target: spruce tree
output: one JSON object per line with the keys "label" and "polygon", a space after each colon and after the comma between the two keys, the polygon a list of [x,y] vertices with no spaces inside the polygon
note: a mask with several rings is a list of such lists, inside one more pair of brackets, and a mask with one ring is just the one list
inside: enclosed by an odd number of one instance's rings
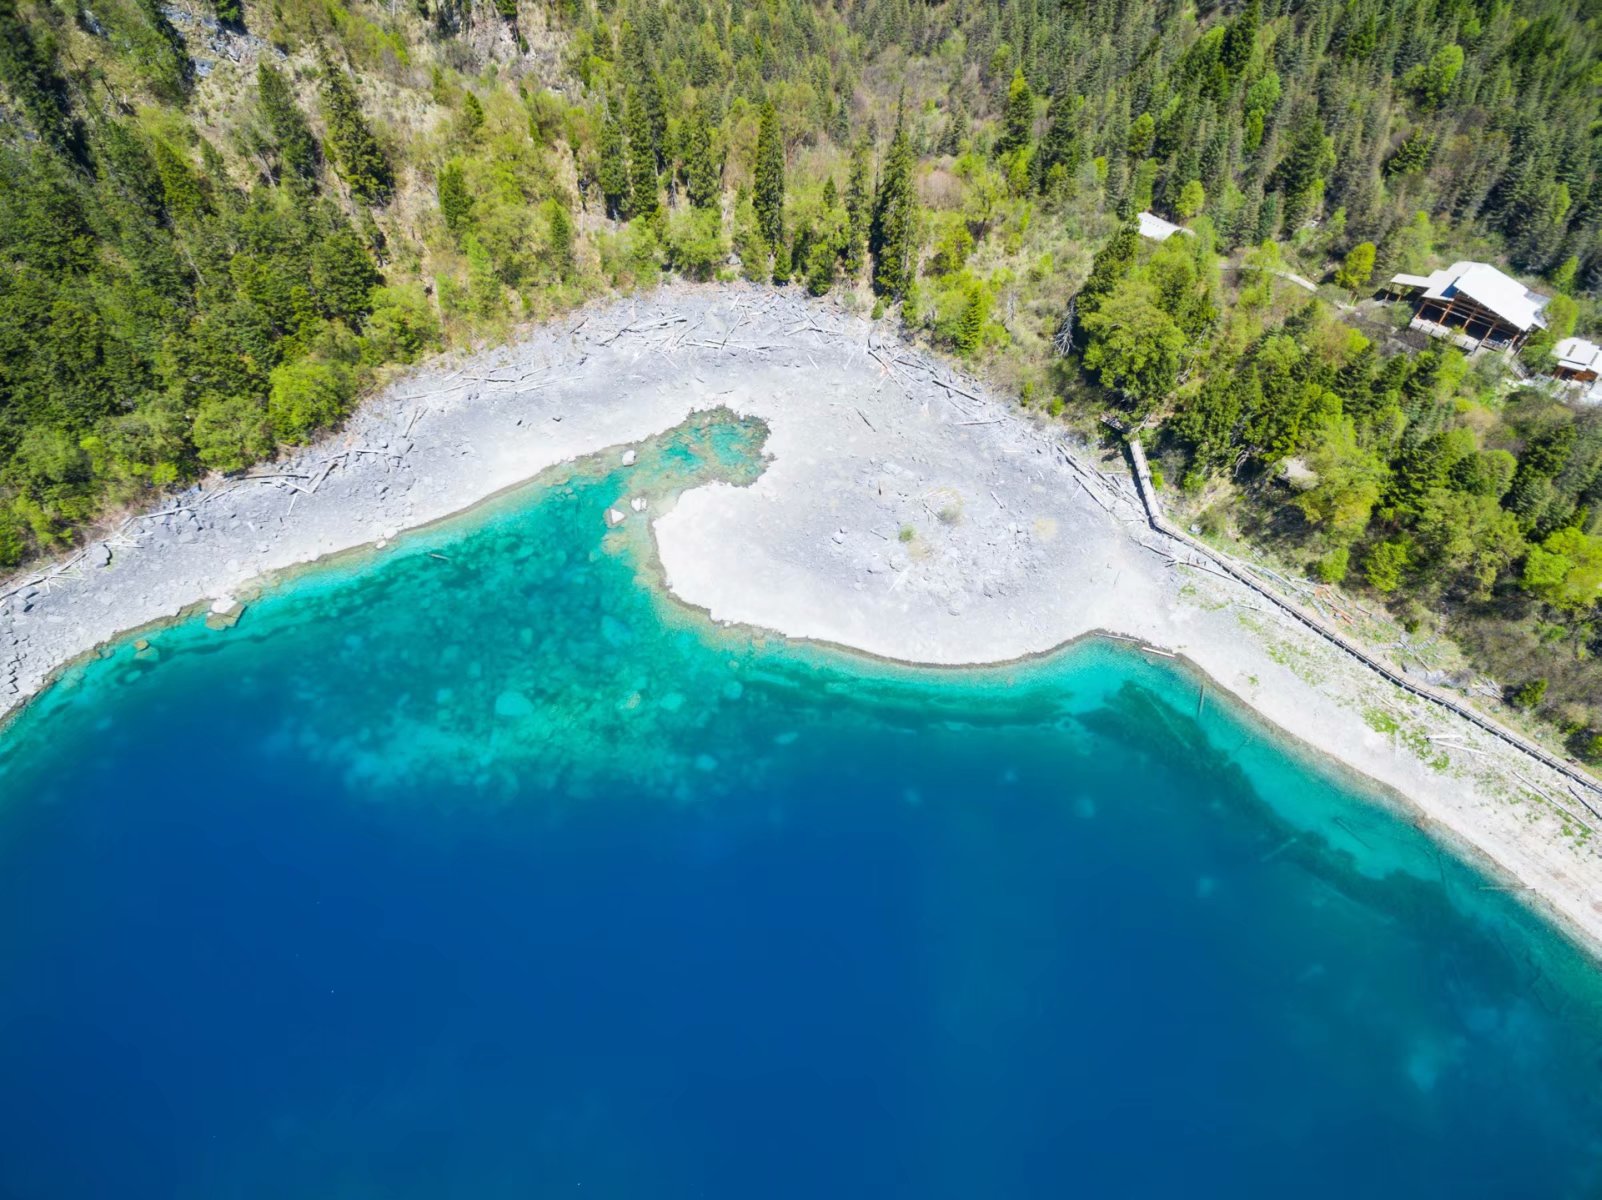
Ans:
{"label": "spruce tree", "polygon": [[278,70],[263,60],[258,66],[257,79],[259,112],[278,151],[280,176],[288,182],[309,185],[315,182],[319,161],[319,152],[316,140],[295,102],[287,81]]}
{"label": "spruce tree", "polygon": [[470,140],[475,137],[482,127],[485,119],[482,104],[474,93],[467,91],[464,97],[460,123],[463,137]]}
{"label": "spruce tree", "polygon": [[[27,21],[22,17],[15,0],[0,0],[0,79],[16,107],[20,108],[41,138],[54,148],[67,151],[75,157],[83,153],[81,125],[73,118],[67,85],[57,69],[54,44],[47,33],[42,43],[36,43]],[[13,125],[9,115],[6,124]]]}
{"label": "spruce tree", "polygon": [[859,140],[853,151],[845,199],[847,222],[845,245],[843,252],[843,267],[848,278],[855,279],[860,273],[863,265],[871,218],[870,171],[870,154],[868,141],[864,138]]}
{"label": "spruce tree", "polygon": [[355,90],[345,72],[334,65],[325,53],[321,56],[322,78],[321,92],[329,143],[337,169],[358,199],[370,204],[386,203],[393,190],[393,173],[387,157],[365,121]]}
{"label": "spruce tree", "polygon": [[757,144],[753,200],[761,231],[765,239],[777,249],[783,239],[784,175],[784,159],[776,111],[769,100],[763,106]]}
{"label": "spruce tree", "polygon": [[623,133],[617,120],[608,115],[603,123],[599,140],[599,157],[598,180],[607,217],[616,220],[625,219],[631,210],[631,193],[630,174]]}
{"label": "spruce tree", "polygon": [[1040,147],[1038,155],[1041,186],[1050,186],[1052,169],[1061,166],[1066,176],[1073,177],[1080,167],[1081,151],[1075,122],[1081,101],[1067,95],[1059,95],[1052,100],[1050,112],[1051,121]]}
{"label": "spruce tree", "polygon": [[1139,246],[1138,224],[1132,215],[1126,217],[1118,229],[1096,254],[1090,274],[1075,297],[1071,300],[1065,324],[1067,337],[1081,349],[1085,345],[1084,320],[1098,311],[1102,303],[1134,266]]}
{"label": "spruce tree", "polygon": [[639,95],[652,150],[655,157],[655,167],[659,172],[666,164],[666,144],[668,133],[667,112],[660,83],[654,72],[646,70],[639,88]]}
{"label": "spruce tree", "polygon": [[940,153],[954,156],[961,153],[963,145],[970,136],[970,125],[968,112],[961,95],[957,94],[954,99],[938,147]]}
{"label": "spruce tree", "polygon": [[870,245],[875,265],[873,286],[881,295],[899,297],[913,277],[917,212],[917,203],[913,183],[914,157],[900,112],[886,161],[884,173],[875,199],[870,237]]}
{"label": "spruce tree", "polygon": [[566,280],[572,275],[575,261],[574,251],[575,229],[566,205],[554,198],[546,201],[549,236],[548,243],[550,263],[559,279]]}
{"label": "spruce tree", "polygon": [[838,258],[835,247],[826,239],[818,238],[812,245],[809,251],[807,266],[806,282],[809,293],[815,296],[825,295],[833,284]]}
{"label": "spruce tree", "polygon": [[631,197],[628,212],[630,220],[639,217],[655,218],[660,206],[656,154],[653,144],[648,110],[638,92],[631,89],[626,107],[626,115],[628,126],[628,159]]}
{"label": "spruce tree", "polygon": [[976,353],[982,344],[989,311],[989,297],[983,283],[978,280],[973,280],[967,285],[963,307],[959,315],[954,337],[955,348],[963,356],[970,357]]}
{"label": "spruce tree", "polygon": [[466,186],[460,163],[452,161],[441,170],[437,182],[437,192],[441,213],[448,230],[460,241],[470,228],[473,203],[473,199]]}
{"label": "spruce tree", "polygon": [[1219,53],[1220,63],[1231,78],[1237,77],[1247,66],[1255,47],[1261,16],[1260,0],[1248,0],[1248,4],[1226,29]]}
{"label": "spruce tree", "polygon": [[1002,132],[996,143],[996,153],[1000,156],[1028,147],[1032,139],[1034,111],[1034,96],[1020,68],[1015,71],[1008,89]]}
{"label": "spruce tree", "polygon": [[698,107],[687,120],[684,136],[684,158],[686,189],[691,205],[698,209],[712,209],[718,207],[720,199],[720,184],[719,173],[713,159],[710,132],[705,116]]}

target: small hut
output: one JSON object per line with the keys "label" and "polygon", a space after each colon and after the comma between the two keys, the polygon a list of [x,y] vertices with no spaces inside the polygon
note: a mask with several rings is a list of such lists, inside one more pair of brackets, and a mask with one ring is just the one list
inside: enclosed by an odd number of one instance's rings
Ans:
{"label": "small hut", "polygon": [[1577,337],[1571,337],[1558,342],[1553,351],[1557,364],[1552,374],[1560,380],[1589,384],[1594,384],[1602,375],[1602,347],[1588,340]]}

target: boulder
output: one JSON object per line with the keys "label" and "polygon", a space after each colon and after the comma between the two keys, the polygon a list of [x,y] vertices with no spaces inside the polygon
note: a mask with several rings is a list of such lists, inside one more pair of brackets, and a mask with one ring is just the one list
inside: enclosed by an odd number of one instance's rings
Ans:
{"label": "boulder", "polygon": [[498,694],[494,706],[495,716],[502,719],[522,719],[533,715],[535,711],[534,703],[521,692],[508,689]]}

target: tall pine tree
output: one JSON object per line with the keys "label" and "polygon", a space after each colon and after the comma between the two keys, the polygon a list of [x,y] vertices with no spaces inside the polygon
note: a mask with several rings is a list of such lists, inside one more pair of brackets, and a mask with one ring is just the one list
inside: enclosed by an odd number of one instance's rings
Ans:
{"label": "tall pine tree", "polygon": [[783,150],[779,131],[777,114],[772,102],[768,101],[763,105],[756,154],[753,202],[762,234],[771,246],[779,246],[783,239],[783,216],[785,187]]}
{"label": "tall pine tree", "polygon": [[304,186],[314,184],[319,164],[319,151],[316,140],[296,104],[288,84],[281,73],[265,60],[258,64],[257,78],[259,111],[278,152],[279,177],[287,182]]}
{"label": "tall pine tree", "polygon": [[1034,96],[1020,68],[1015,71],[1008,89],[1002,132],[996,143],[996,151],[999,156],[1026,148],[1032,140],[1034,112]]}
{"label": "tall pine tree", "polygon": [[903,112],[898,107],[898,118],[874,205],[870,242],[874,260],[874,287],[882,295],[899,297],[913,278],[915,268],[917,203],[913,182],[914,156],[905,128]]}
{"label": "tall pine tree", "polygon": [[640,217],[655,218],[660,208],[656,155],[652,137],[649,111],[638,92],[631,89],[629,93],[626,114],[628,125],[628,153],[631,199],[628,212],[630,219]]}
{"label": "tall pine tree", "polygon": [[393,174],[388,158],[364,119],[354,87],[348,77],[323,52],[321,56],[322,78],[321,92],[329,143],[337,169],[358,199],[370,204],[386,203],[393,191]]}
{"label": "tall pine tree", "polygon": [[618,121],[609,114],[602,124],[599,141],[598,182],[607,216],[613,220],[625,219],[631,210],[631,187],[629,166],[623,133]]}
{"label": "tall pine tree", "polygon": [[683,143],[684,171],[687,194],[691,204],[698,209],[708,210],[718,208],[721,197],[721,183],[717,166],[713,159],[710,131],[704,114],[698,106],[687,119]]}
{"label": "tall pine tree", "polygon": [[845,201],[847,224],[842,264],[848,278],[855,279],[862,271],[871,220],[870,147],[867,139],[863,136],[853,149]]}

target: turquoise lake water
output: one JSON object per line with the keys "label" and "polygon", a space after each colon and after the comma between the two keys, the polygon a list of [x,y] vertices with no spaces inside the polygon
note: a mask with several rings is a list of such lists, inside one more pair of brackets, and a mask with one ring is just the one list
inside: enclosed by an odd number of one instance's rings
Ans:
{"label": "turquoise lake water", "polygon": [[643,521],[606,531],[604,508],[644,490],[658,511],[685,484],[754,475],[761,431],[721,418],[664,437],[629,471],[592,463],[390,547],[280,581],[228,632],[186,620],[75,667],[0,737],[0,1198],[63,1197],[1408,1197],[1602,1197],[1602,972],[1562,938],[1349,779],[1289,750],[1212,694],[1197,716],[1198,681],[1109,644],[1087,643],[1038,662],[978,671],[919,671],[709,625],[655,589]]}

